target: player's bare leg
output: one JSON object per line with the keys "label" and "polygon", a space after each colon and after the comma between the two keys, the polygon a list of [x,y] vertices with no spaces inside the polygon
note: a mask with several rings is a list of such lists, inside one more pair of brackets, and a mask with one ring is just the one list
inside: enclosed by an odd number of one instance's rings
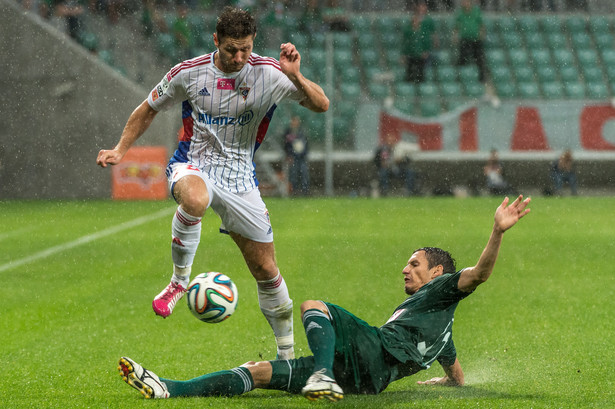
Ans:
{"label": "player's bare leg", "polygon": [[177,302],[183,297],[189,284],[192,264],[200,241],[201,229],[201,221],[209,202],[209,194],[204,181],[195,175],[187,175],[178,180],[174,186],[173,193],[179,205],[172,222],[172,256],[174,267],[173,275],[170,284],[154,298],[152,305],[155,313],[165,318],[171,314]]}
{"label": "player's bare leg", "polygon": [[289,296],[288,288],[277,266],[273,241],[269,243],[264,243],[253,241],[231,232],[231,236],[238,246],[242,253],[250,271],[257,282],[258,295],[260,308],[272,328],[276,338],[278,359],[294,359],[293,312],[293,303]]}

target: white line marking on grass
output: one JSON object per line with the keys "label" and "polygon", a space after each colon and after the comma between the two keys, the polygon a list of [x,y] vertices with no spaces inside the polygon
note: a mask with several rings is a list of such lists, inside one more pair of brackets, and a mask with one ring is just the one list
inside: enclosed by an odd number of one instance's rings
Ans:
{"label": "white line marking on grass", "polygon": [[93,241],[143,224],[169,214],[176,210],[176,206],[172,208],[167,208],[157,212],[131,220],[98,232],[81,237],[73,241],[58,245],[30,255],[21,259],[11,261],[0,266],[0,272],[8,270],[64,251]]}
{"label": "white line marking on grass", "polygon": [[37,227],[35,226],[31,226],[5,233],[0,233],[0,241],[2,241],[14,236],[20,235],[28,232],[33,230]]}

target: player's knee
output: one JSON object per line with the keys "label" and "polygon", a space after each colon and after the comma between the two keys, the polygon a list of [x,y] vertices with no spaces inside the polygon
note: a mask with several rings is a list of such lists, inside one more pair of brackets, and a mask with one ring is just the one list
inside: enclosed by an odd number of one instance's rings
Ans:
{"label": "player's knee", "polygon": [[209,193],[205,184],[200,178],[190,175],[183,178],[175,185],[173,193],[175,197],[185,211],[189,214],[196,217],[202,217],[209,204]]}
{"label": "player's knee", "polygon": [[271,380],[272,374],[272,367],[270,362],[266,361],[260,361],[258,362],[252,361],[244,363],[241,367],[245,367],[250,373],[252,377],[256,388],[263,388],[268,386]]}
{"label": "player's knee", "polygon": [[328,311],[326,307],[322,301],[312,300],[307,300],[302,303],[300,307],[302,316],[307,310],[314,309],[322,311],[324,313],[328,313]]}

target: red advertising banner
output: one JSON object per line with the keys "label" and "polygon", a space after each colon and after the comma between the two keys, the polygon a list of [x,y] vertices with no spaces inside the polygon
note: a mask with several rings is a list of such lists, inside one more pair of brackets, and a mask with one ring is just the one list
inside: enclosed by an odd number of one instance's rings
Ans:
{"label": "red advertising banner", "polygon": [[112,198],[115,200],[163,200],[168,198],[168,194],[167,179],[165,174],[165,170],[168,160],[167,151],[165,147],[157,146],[144,146],[140,147],[131,147],[119,165],[112,166]]}

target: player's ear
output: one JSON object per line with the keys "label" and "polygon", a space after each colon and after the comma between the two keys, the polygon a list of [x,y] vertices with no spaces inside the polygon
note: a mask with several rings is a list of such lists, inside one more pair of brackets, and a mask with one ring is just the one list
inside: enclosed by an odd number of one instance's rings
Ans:
{"label": "player's ear", "polygon": [[445,272],[443,271],[444,269],[442,264],[438,265],[433,268],[431,277],[432,279],[442,275]]}
{"label": "player's ear", "polygon": [[214,46],[215,44],[216,48],[219,48],[219,41],[217,35],[217,34],[215,31],[213,34]]}

